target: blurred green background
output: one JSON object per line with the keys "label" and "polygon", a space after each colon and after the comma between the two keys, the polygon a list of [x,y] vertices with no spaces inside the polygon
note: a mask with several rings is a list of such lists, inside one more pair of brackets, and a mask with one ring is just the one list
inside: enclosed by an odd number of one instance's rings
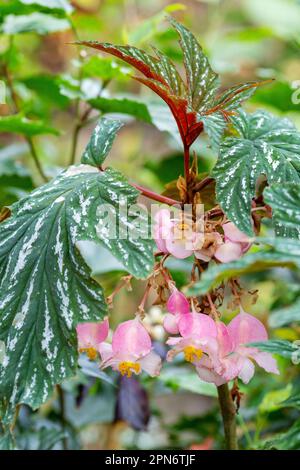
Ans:
{"label": "blurred green background", "polygon": [[[58,6],[65,2],[57,0],[58,8],[51,8],[43,1],[0,0],[0,79],[7,85],[10,79],[17,97],[18,112],[15,118],[14,98],[7,87],[6,103],[0,104],[0,207],[8,206],[43,182],[28,149],[28,138],[33,142],[48,178],[53,176],[70,163],[73,155],[78,163],[100,112],[120,117],[127,123],[119,134],[107,163],[119,169],[130,179],[159,192],[182,173],[182,151],[173,119],[163,104],[149,91],[129,78],[130,70],[115,60],[71,44],[78,39],[97,40],[148,48],[150,43],[167,53],[182,69],[182,57],[176,35],[165,20],[166,13],[174,15],[195,33],[215,69],[221,76],[222,87],[257,79],[275,78],[274,83],[258,90],[246,107],[249,111],[263,107],[278,115],[289,117],[300,129],[300,0],[193,0],[177,3],[159,0],[74,0],[70,9],[63,10]],[[22,448],[61,448],[64,444],[71,448],[102,449],[172,448],[217,449],[222,448],[222,428],[213,386],[201,383],[193,371],[181,363],[165,367],[159,380],[142,379],[138,382],[123,380],[120,387],[115,376],[102,375],[95,367],[85,362],[77,377],[63,385],[65,396],[65,421],[61,420],[58,394],[36,414],[22,407],[17,432],[17,445]],[[300,391],[299,368],[292,365],[289,359],[279,358],[281,377],[275,377],[259,372],[248,387],[241,389],[244,393],[238,418],[240,443],[242,448],[261,448],[272,436],[277,435],[276,447],[300,448],[300,426],[296,434],[281,437],[299,417],[299,404],[281,405],[294,389]],[[282,270],[274,270],[264,274],[250,276],[243,280],[249,291],[260,291],[256,305],[251,304],[252,295],[244,300],[249,312],[254,313],[270,327],[272,336],[279,339],[298,340],[300,332],[299,324],[294,319],[300,308],[300,290],[299,275]],[[94,245],[85,243],[81,247],[83,254],[109,295],[123,273],[122,268],[107,253],[103,256]],[[143,282],[134,282],[132,292],[122,292],[116,297],[112,313],[112,325],[132,316],[143,294]],[[208,172],[217,158],[204,137],[195,146],[199,160],[199,172]],[[162,324],[162,310],[149,304],[147,322],[156,341],[164,339]],[[186,264],[178,261],[170,267],[179,287],[187,282]],[[281,310],[295,303],[293,311],[282,320]],[[80,119],[86,112],[89,116],[83,124]],[[230,318],[230,306],[223,311]]]}

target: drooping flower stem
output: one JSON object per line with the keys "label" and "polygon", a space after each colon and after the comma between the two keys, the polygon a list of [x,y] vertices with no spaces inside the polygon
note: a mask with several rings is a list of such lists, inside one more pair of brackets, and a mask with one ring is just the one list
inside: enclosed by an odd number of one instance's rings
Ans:
{"label": "drooping flower stem", "polygon": [[223,422],[225,437],[226,448],[229,450],[238,450],[238,446],[236,432],[236,411],[227,383],[217,387],[219,400]]}

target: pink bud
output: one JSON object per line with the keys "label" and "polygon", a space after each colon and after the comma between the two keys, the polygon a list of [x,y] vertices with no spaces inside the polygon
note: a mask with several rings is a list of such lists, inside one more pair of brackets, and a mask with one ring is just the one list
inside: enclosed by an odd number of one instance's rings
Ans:
{"label": "pink bud", "polygon": [[179,331],[177,323],[177,318],[172,314],[166,314],[163,321],[163,326],[166,332],[174,335],[179,333]]}
{"label": "pink bud", "polygon": [[189,312],[190,311],[190,307],[188,299],[184,296],[185,295],[178,290],[179,289],[174,288],[167,302],[167,310],[171,313],[175,315],[178,314],[184,314]]}

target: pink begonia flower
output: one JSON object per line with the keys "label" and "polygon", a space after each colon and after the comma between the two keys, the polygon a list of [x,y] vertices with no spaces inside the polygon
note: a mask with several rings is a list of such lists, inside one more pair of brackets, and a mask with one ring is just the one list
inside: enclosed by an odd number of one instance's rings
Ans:
{"label": "pink begonia flower", "polygon": [[248,383],[253,376],[255,371],[253,360],[261,367],[268,372],[276,374],[280,374],[279,373],[276,361],[270,353],[259,351],[257,348],[245,346],[248,343],[265,341],[269,338],[267,332],[263,324],[255,317],[245,312],[241,307],[240,312],[228,325],[228,332],[233,343],[234,355],[239,371],[238,376],[244,383]]}
{"label": "pink begonia flower", "polygon": [[168,354],[167,359],[171,360],[178,352],[184,352],[186,360],[193,363],[200,378],[205,381],[219,386],[237,377],[247,384],[253,376],[255,370],[253,360],[268,372],[279,374],[276,361],[270,353],[262,352],[255,348],[245,345],[252,342],[264,341],[268,339],[267,331],[262,323],[254,317],[244,312],[241,307],[241,313],[234,318],[227,326],[220,321],[214,322],[208,315],[198,314],[186,314],[179,323],[179,330],[181,338],[170,338],[166,343],[175,347]]}
{"label": "pink begonia flower", "polygon": [[112,344],[104,343],[100,343],[99,350],[102,360],[101,368],[105,368],[111,366],[114,370],[118,371],[124,376],[131,377],[133,373],[138,375],[143,370],[151,376],[155,376],[159,375],[161,364],[161,359],[156,353],[152,351],[152,346],[151,339],[147,331],[138,318],[121,323],[113,333]]}
{"label": "pink begonia flower", "polygon": [[197,248],[201,249],[203,242],[203,235],[193,230],[193,226],[191,222],[180,217],[171,219],[170,211],[163,209],[156,213],[155,217],[154,234],[154,239],[159,250],[166,254],[170,254],[177,258],[182,259],[186,258],[192,255]]}
{"label": "pink begonia flower", "polygon": [[214,255],[216,259],[223,263],[230,262],[238,259],[250,248],[251,244],[251,239],[245,234],[238,229],[231,221],[223,225],[224,237],[224,243],[219,246],[216,251]]}
{"label": "pink begonia flower", "polygon": [[166,305],[167,309],[170,313],[170,314],[165,315],[163,322],[164,329],[171,334],[179,334],[178,323],[181,316],[190,312],[190,307],[188,299],[174,286],[173,286],[171,295],[168,300]]}
{"label": "pink begonia flower", "polygon": [[166,342],[171,346],[175,346],[168,352],[167,359],[169,362],[178,354],[182,352],[184,353],[185,360],[194,364],[201,360],[202,356],[205,354],[211,355],[215,357],[217,353],[217,329],[214,321],[208,315],[192,312],[182,315],[178,323],[179,334],[182,336],[170,338]]}
{"label": "pink begonia flower", "polygon": [[203,361],[199,361],[196,365],[196,371],[201,379],[208,382],[213,383],[217,386],[219,386],[237,377],[239,370],[232,354],[234,349],[233,343],[226,325],[220,321],[216,321],[218,349],[218,356],[210,357],[205,357]]}
{"label": "pink begonia flower", "polygon": [[90,360],[95,360],[97,357],[99,344],[105,341],[108,335],[109,329],[109,323],[106,318],[103,322],[99,323],[82,323],[78,324],[76,328],[78,340],[78,348],[80,353],[86,353]]}

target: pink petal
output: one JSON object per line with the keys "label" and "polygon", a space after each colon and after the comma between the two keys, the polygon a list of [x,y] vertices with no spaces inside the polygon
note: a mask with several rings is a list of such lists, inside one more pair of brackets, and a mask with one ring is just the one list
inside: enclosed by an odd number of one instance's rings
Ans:
{"label": "pink petal", "polygon": [[233,351],[233,343],[231,338],[227,327],[223,322],[219,321],[217,323],[216,321],[217,332],[218,336],[219,350],[221,357],[223,357],[229,354]]}
{"label": "pink petal", "polygon": [[157,376],[159,375],[161,368],[162,364],[161,359],[159,355],[152,351],[149,353],[140,360],[141,368],[152,377]]}
{"label": "pink petal", "polygon": [[227,382],[226,381],[222,376],[221,376],[216,373],[212,370],[205,368],[200,365],[196,367],[196,371],[199,377],[204,381],[209,383],[213,383],[217,386],[219,386]]}
{"label": "pink petal", "polygon": [[219,247],[216,251],[214,255],[215,258],[221,262],[224,263],[230,262],[239,259],[243,253],[242,248],[240,244],[229,241],[227,241]]}
{"label": "pink petal", "polygon": [[137,317],[136,319],[127,321],[120,324],[113,335],[112,343],[112,347],[114,355],[132,355],[136,357],[140,357],[149,353],[151,349],[151,339],[147,331],[140,321]]}
{"label": "pink petal", "polygon": [[256,361],[259,366],[263,368],[266,372],[277,374],[279,374],[280,373],[278,369],[277,362],[270,353],[264,352],[258,352],[254,354],[251,354],[251,357]]}
{"label": "pink petal", "polygon": [[76,328],[78,339],[78,344],[79,348],[85,348],[92,347],[97,349],[98,345],[106,339],[108,335],[109,329],[109,323],[107,319],[100,323],[82,323],[78,324]]}
{"label": "pink petal", "polygon": [[241,356],[239,359],[239,363],[238,366],[240,371],[239,372],[239,377],[245,384],[249,383],[249,382],[253,376],[255,371],[255,367],[253,363],[250,359]]}
{"label": "pink petal", "polygon": [[225,223],[222,228],[224,232],[225,238],[225,240],[227,240],[238,243],[243,243],[248,244],[252,241],[251,240],[248,236],[237,228],[232,222]]}
{"label": "pink petal", "polygon": [[174,315],[178,313],[183,314],[187,313],[190,311],[190,307],[188,299],[177,289],[175,287],[167,302],[167,310]]}
{"label": "pink petal", "polygon": [[179,259],[184,259],[192,255],[193,254],[193,250],[190,245],[190,242],[184,239],[175,239],[172,237],[166,240],[166,248],[170,254]]}
{"label": "pink petal", "polygon": [[245,312],[241,308],[241,313],[231,320],[228,326],[228,330],[235,349],[240,345],[249,343],[254,342],[264,341],[268,339],[268,335],[266,330],[264,326],[258,319],[251,315]]}
{"label": "pink petal", "polygon": [[166,314],[163,320],[163,326],[166,332],[170,334],[178,334],[179,332],[178,326],[177,323],[175,316],[171,314]]}
{"label": "pink petal", "polygon": [[184,315],[179,319],[178,325],[181,336],[185,337],[194,336],[197,338],[217,337],[217,330],[216,325],[213,319],[207,315],[192,312]]}
{"label": "pink petal", "polygon": [[104,362],[108,360],[113,356],[112,345],[108,343],[102,342],[104,343],[100,343],[98,347],[98,350],[100,354],[102,361],[104,361]]}

